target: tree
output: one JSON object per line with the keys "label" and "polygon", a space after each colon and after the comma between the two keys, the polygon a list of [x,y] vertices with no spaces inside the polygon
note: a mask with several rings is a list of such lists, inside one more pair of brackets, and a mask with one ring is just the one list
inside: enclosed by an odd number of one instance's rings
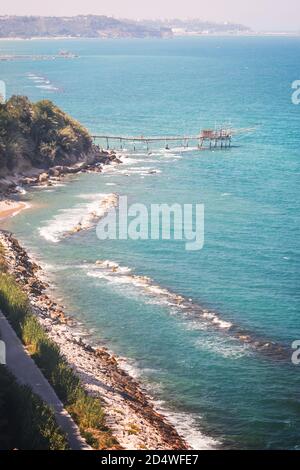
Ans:
{"label": "tree", "polygon": [[20,159],[27,159],[33,166],[46,168],[56,164],[63,164],[69,160],[81,158],[83,154],[88,154],[92,149],[92,140],[87,130],[79,123],[61,110],[49,100],[43,100],[32,104],[26,96],[12,96],[6,103],[0,105],[0,172],[6,169],[12,172]]}

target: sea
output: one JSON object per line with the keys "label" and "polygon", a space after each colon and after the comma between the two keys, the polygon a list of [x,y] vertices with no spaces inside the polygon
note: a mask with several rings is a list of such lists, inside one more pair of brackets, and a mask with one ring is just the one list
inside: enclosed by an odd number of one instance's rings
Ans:
{"label": "sea", "polygon": [[[171,39],[131,39],[0,40],[0,54],[21,55],[25,58],[0,62],[0,79],[5,81],[8,97],[14,94],[26,95],[32,100],[50,99],[83,124],[92,134],[134,136],[198,135],[201,129],[217,129],[221,126],[247,130],[233,137],[231,149],[198,150],[192,143],[186,149],[177,143],[152,145],[149,150],[142,144],[125,143],[121,157],[123,163],[109,166],[101,173],[75,175],[48,189],[34,188],[21,196],[31,207],[0,225],[15,234],[22,243],[40,262],[51,281],[53,293],[88,334],[90,341],[104,345],[120,357],[122,365],[139,380],[161,410],[195,449],[225,448],[236,449],[300,449],[300,366],[292,361],[292,343],[300,338],[299,296],[300,224],[299,177],[300,137],[300,107],[292,102],[292,83],[300,78],[300,37],[190,37]],[[129,204],[201,204],[205,205],[204,243],[202,249],[187,252],[184,240],[98,239],[94,225],[72,236],[65,235],[102,200],[108,201],[118,196],[127,196]],[[255,346],[262,343],[281,346],[287,353],[284,357]],[[70,51],[76,58],[52,58],[61,50]],[[120,144],[111,142],[111,148]]]}

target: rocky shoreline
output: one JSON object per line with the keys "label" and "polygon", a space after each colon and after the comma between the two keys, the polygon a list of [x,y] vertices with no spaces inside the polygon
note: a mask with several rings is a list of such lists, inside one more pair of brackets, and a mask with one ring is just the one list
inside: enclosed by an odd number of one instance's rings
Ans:
{"label": "rocky shoreline", "polygon": [[32,168],[26,172],[22,172],[19,174],[14,174],[0,178],[0,199],[8,198],[12,196],[19,195],[23,189],[39,186],[50,187],[58,183],[67,176],[80,173],[93,172],[101,173],[104,165],[121,162],[114,151],[107,151],[99,149],[93,153],[93,155],[71,165],[58,165],[51,167],[48,169]]}
{"label": "rocky shoreline", "polygon": [[105,407],[108,426],[120,444],[125,449],[189,449],[188,445],[164,416],[157,412],[151,399],[136,381],[120,366],[118,358],[108,352],[105,347],[94,347],[87,343],[78,333],[78,323],[73,319],[67,316],[62,306],[52,299],[48,291],[49,285],[44,281],[41,267],[34,262],[11,234],[5,231],[0,231],[0,241],[5,248],[5,255],[9,269],[28,296],[33,310],[39,321],[46,330],[48,335],[59,347],[61,352],[79,377],[89,393],[102,399]]}

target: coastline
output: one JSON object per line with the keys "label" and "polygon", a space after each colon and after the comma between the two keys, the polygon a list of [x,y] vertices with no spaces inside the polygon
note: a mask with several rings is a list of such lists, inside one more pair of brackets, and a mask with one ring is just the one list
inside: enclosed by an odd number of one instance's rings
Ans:
{"label": "coastline", "polygon": [[[202,33],[198,33],[190,32],[178,34],[179,33],[173,33],[173,36],[167,37],[153,37],[153,39],[163,39],[161,40],[170,39],[178,39],[191,37],[192,38],[219,37],[241,38],[242,37],[299,37],[300,33],[297,31],[248,31],[235,33],[230,32]],[[102,41],[111,40],[121,40],[125,38],[121,36],[119,37],[95,37],[61,36],[33,36],[28,38],[20,37],[0,37],[0,41],[18,41],[16,42],[25,41],[40,41],[51,40],[55,41],[64,40],[98,40]],[[139,40],[142,39],[148,39],[147,37],[143,38],[138,38],[133,36],[131,37],[126,37],[125,39]]]}
{"label": "coastline", "polygon": [[[71,367],[75,370],[89,394],[99,397],[105,405],[108,426],[122,447],[127,450],[138,449],[152,449],[159,450],[216,448],[220,444],[207,436],[199,434],[195,440],[197,447],[183,437],[189,435],[186,431],[180,436],[180,427],[166,410],[157,406],[139,382],[126,366],[122,358],[117,357],[103,346],[95,347],[86,342],[86,335],[80,323],[67,315],[64,309],[48,292],[47,274],[35,263],[34,258],[23,249],[12,235],[0,230],[0,240],[5,246],[8,252],[11,271],[28,295],[33,309],[39,321],[46,331],[50,339],[55,342]],[[15,195],[19,190],[18,186],[47,188],[55,185],[69,175],[90,172],[102,172],[105,165],[122,163],[122,159],[113,152],[102,151],[102,159],[92,163],[81,162],[69,167],[58,166],[45,170],[40,170],[33,175],[22,175],[14,179],[13,186],[7,192]],[[267,355],[281,356],[283,351],[275,344],[253,337],[235,325],[227,330],[241,342],[263,352]],[[221,321],[215,316],[205,314],[204,318],[214,326],[219,325]],[[23,204],[13,200],[15,204]],[[179,301],[186,301],[182,297]],[[19,211],[26,207],[21,206]]]}
{"label": "coastline", "polygon": [[[178,449],[182,450],[191,448],[178,433],[174,426],[168,422],[166,416],[156,409],[155,404],[138,382],[120,364],[120,360],[103,346],[93,347],[83,340],[86,334],[79,334],[82,328],[77,321],[67,316],[63,307],[56,302],[47,291],[49,284],[45,281],[46,275],[21,246],[15,237],[4,230],[0,230],[0,241],[5,247],[9,270],[28,296],[33,310],[38,320],[45,329],[49,338],[56,343],[69,364],[80,378],[83,385],[89,394],[99,397],[103,401],[107,418],[107,425],[122,447],[127,450],[140,449],[153,449],[157,450]],[[103,165],[123,163],[113,151],[101,151],[101,157],[92,162],[81,162],[71,166],[56,166],[47,170],[43,169],[39,170],[33,169],[28,173],[4,179],[6,190],[0,194],[0,220],[10,217],[29,207],[28,203],[18,199],[18,195],[27,191],[22,188],[53,186],[69,175],[90,172],[102,172]]]}
{"label": "coastline", "polygon": [[117,164],[122,162],[117,156],[114,151],[103,151],[91,161],[82,161],[70,166],[62,165],[51,167],[48,169],[41,169],[33,168],[29,171],[17,176],[12,176],[0,177],[0,221],[18,214],[23,210],[31,206],[24,201],[19,199],[19,196],[25,193],[28,188],[33,187],[49,187],[54,186],[69,175],[78,174],[88,172],[102,173],[103,165],[115,163]]}
{"label": "coastline", "polygon": [[85,388],[89,394],[99,397],[103,402],[107,418],[107,425],[122,447],[127,450],[138,449],[172,450],[177,449],[183,450],[191,448],[178,433],[174,426],[168,422],[167,418],[157,411],[153,402],[137,381],[130,376],[120,365],[118,358],[107,351],[105,347],[91,347],[78,333],[79,325],[77,321],[67,316],[63,307],[50,297],[47,290],[49,286],[44,280],[44,274],[41,268],[32,260],[14,237],[8,232],[0,231],[0,241],[5,248],[9,269],[28,296],[34,313],[40,323],[46,330],[48,335],[57,345],[69,364],[80,378]]}
{"label": "coastline", "polygon": [[18,214],[23,210],[29,207],[29,205],[24,202],[19,201],[15,201],[8,199],[3,199],[5,200],[0,200],[0,221],[5,219],[9,217],[12,217]]}

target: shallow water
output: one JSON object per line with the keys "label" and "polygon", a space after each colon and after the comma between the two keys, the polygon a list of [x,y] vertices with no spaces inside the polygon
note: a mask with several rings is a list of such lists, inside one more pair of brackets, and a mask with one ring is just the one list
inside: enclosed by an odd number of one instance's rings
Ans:
{"label": "shallow water", "polygon": [[[257,127],[254,133],[235,139],[235,147],[225,152],[154,148],[151,156],[141,147],[134,153],[128,148],[124,164],[108,169],[102,174],[87,174],[69,178],[69,182],[47,190],[33,190],[24,197],[33,207],[5,223],[45,265],[56,287],[56,295],[63,298],[70,311],[92,330],[94,339],[101,338],[112,350],[128,359],[128,365],[144,382],[160,405],[172,412],[172,419],[179,423],[196,448],[218,445],[249,448],[299,448],[300,402],[299,366],[264,355],[240,341],[227,330],[233,324],[259,338],[278,343],[290,349],[291,341],[300,338],[299,300],[299,108],[291,103],[291,82],[299,77],[298,57],[300,50],[300,40],[296,38],[200,38],[176,40],[104,41],[85,40],[0,42],[0,49],[8,53],[54,53],[64,48],[79,55],[79,59],[52,61],[25,61],[1,63],[1,78],[6,81],[9,94],[22,92],[32,99],[51,98],[86,125],[91,132],[126,134],[195,134],[202,128],[230,120],[234,127]],[[128,196],[128,202],[159,203],[203,203],[205,207],[205,242],[203,250],[187,253],[184,241],[98,241],[94,228],[71,237],[48,238],[51,228],[58,231],[60,222],[75,224],[91,198],[113,193]],[[193,309],[179,305],[173,295],[178,295],[205,310],[206,318],[193,314]],[[95,264],[96,259],[119,264],[117,271]],[[215,318],[221,322],[222,329],[211,322]]]}

